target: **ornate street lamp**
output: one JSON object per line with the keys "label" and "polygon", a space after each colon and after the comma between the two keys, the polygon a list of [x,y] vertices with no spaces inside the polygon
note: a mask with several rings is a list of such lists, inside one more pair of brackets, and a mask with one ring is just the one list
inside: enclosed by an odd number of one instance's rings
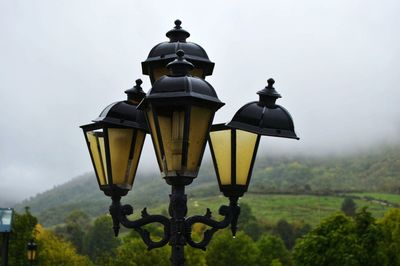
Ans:
{"label": "ornate street lamp", "polygon": [[[145,98],[138,79],[136,87],[128,91],[128,101],[115,103],[106,108],[92,124],[82,126],[100,189],[113,200],[110,209],[115,235],[118,235],[120,224],[137,231],[149,249],[160,247],[169,244],[172,248],[171,265],[184,265],[184,246],[187,245],[204,250],[217,230],[230,226],[234,236],[240,211],[237,200],[247,191],[261,135],[297,138],[290,115],[283,107],[275,104],[275,100],[280,96],[273,87],[273,80],[269,79],[267,88],[259,92],[260,100],[243,106],[236,114],[229,124],[212,125],[215,112],[224,105],[218,98],[214,88],[203,79],[212,73],[214,65],[200,46],[186,41],[190,34],[181,28],[181,22],[177,19],[175,28],[167,33],[171,41],[158,44],[151,51],[146,61],[142,62],[143,74],[149,75],[152,86]],[[169,208],[169,217],[148,214],[145,208],[142,212],[142,217],[133,221],[127,218],[134,212],[131,205],[121,205],[121,197],[125,196],[132,187],[146,132],[150,133],[159,168],[162,176],[171,188]],[[229,200],[229,206],[220,206],[219,213],[224,218],[219,221],[212,219],[210,209],[203,216],[199,215],[187,217],[187,196],[185,192],[185,186],[190,184],[198,174],[208,138],[220,189]],[[158,241],[152,240],[149,232],[142,227],[151,223],[159,223],[163,225],[165,235]],[[211,228],[204,232],[203,238],[196,243],[191,237],[192,226],[196,223],[201,223]]]}
{"label": "ornate street lamp", "polygon": [[[277,99],[281,97],[273,87],[274,79],[268,79],[268,86],[258,92],[260,97],[259,101],[251,102],[243,106],[234,116],[231,122],[226,125],[222,124],[213,125],[208,140],[220,191],[233,202],[237,201],[247,190],[249,185],[261,135],[299,139],[294,131],[294,127],[292,119],[288,111],[275,103]],[[234,235],[235,229],[234,225],[231,229]]]}
{"label": "ornate street lamp", "polygon": [[91,124],[80,126],[83,130],[86,141],[92,161],[99,186],[102,191],[108,196],[125,196],[132,188],[139,160],[147,131],[148,131],[143,112],[136,109],[137,104],[144,98],[145,94],[140,86],[142,82],[139,78],[134,87],[126,92],[128,96],[128,100],[112,103],[103,110],[98,118]]}
{"label": "ornate street lamp", "polygon": [[32,264],[36,261],[36,257],[37,245],[32,238],[28,243],[27,246],[27,258],[30,263],[30,265],[34,265]]}

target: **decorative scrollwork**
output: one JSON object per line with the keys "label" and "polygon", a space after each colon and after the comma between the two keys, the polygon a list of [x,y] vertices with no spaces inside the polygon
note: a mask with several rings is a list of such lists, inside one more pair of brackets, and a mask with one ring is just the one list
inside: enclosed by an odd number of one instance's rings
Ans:
{"label": "decorative scrollwork", "polygon": [[[169,240],[170,236],[170,221],[168,218],[161,215],[149,215],[145,207],[141,213],[142,218],[132,221],[127,218],[127,216],[133,213],[133,208],[129,205],[125,205],[121,206],[120,201],[120,197],[112,197],[112,204],[110,207],[110,213],[113,219],[114,226],[113,227],[117,237],[119,231],[116,231],[116,227],[119,230],[119,224],[122,224],[124,227],[133,229],[137,231],[140,235],[142,239],[147,246],[149,250],[155,248],[161,247],[167,244]],[[150,236],[150,234],[147,230],[142,228],[144,226],[153,223],[159,223],[163,225],[164,229],[164,234],[161,240],[157,241],[153,241]]]}
{"label": "decorative scrollwork", "polygon": [[[240,208],[237,204],[237,198],[230,198],[230,205],[228,206],[223,205],[219,209],[219,214],[225,217],[220,221],[216,221],[211,218],[211,212],[208,208],[204,216],[199,215],[190,217],[185,221],[186,225],[186,240],[189,245],[195,248],[205,250],[212,238],[213,234],[219,230],[228,227],[231,223],[232,227],[232,233],[235,234],[236,232],[236,227],[238,216],[240,212]],[[205,231],[203,235],[203,239],[199,242],[195,242],[191,237],[192,227],[196,223],[202,223],[212,228]]]}

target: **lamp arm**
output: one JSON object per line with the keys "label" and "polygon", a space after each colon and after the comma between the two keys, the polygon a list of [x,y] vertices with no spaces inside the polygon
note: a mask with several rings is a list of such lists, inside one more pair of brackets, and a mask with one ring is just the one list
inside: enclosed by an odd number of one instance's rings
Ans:
{"label": "lamp arm", "polygon": [[[118,236],[120,224],[127,228],[133,229],[139,233],[142,239],[147,246],[149,251],[150,249],[161,247],[165,245],[169,242],[170,234],[170,221],[168,218],[161,215],[149,215],[146,208],[142,209],[141,215],[142,217],[136,220],[132,221],[126,217],[133,213],[133,207],[130,205],[121,205],[119,196],[115,197],[113,195],[112,200],[112,204],[109,209],[113,220],[113,227],[115,236]],[[150,232],[148,230],[141,228],[144,226],[153,223],[159,223],[163,225],[164,235],[160,241],[153,241],[150,236]]]}
{"label": "lamp arm", "polygon": [[[235,236],[237,228],[237,222],[240,212],[240,208],[237,203],[239,197],[230,197],[230,202],[229,206],[224,205],[219,208],[219,214],[225,217],[220,221],[216,221],[211,218],[211,212],[207,207],[207,211],[204,216],[198,215],[190,217],[185,221],[186,229],[186,239],[188,244],[194,248],[203,249],[204,251],[211,240],[214,233],[218,231],[219,229],[223,229],[231,225],[232,236]],[[199,242],[194,242],[191,236],[192,226],[196,223],[202,223],[212,228],[207,230],[204,232],[203,239]]]}

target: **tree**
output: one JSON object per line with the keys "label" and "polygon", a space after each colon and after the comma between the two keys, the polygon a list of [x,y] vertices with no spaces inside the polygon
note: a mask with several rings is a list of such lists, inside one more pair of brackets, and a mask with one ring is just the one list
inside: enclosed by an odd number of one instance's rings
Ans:
{"label": "tree", "polygon": [[293,263],[290,252],[286,248],[283,242],[279,237],[270,235],[263,235],[260,240],[257,241],[257,246],[259,250],[259,257],[257,260],[258,265],[262,266],[265,265],[272,265],[274,262],[277,266],[279,262],[281,265],[288,266],[292,266]]}
{"label": "tree", "polygon": [[384,245],[386,248],[385,252],[388,259],[388,265],[400,265],[400,209],[390,209],[379,222],[383,232],[385,241]]}
{"label": "tree", "polygon": [[38,252],[36,266],[47,266],[51,265],[64,266],[92,266],[92,264],[88,257],[77,254],[75,249],[70,243],[59,238],[52,232],[44,229],[39,225],[36,227],[37,235],[38,247],[37,254]]}
{"label": "tree", "polygon": [[117,248],[115,252],[115,256],[110,257],[106,258],[103,257],[101,263],[98,265],[105,266],[118,266],[122,265],[127,266],[166,266],[170,265],[169,257],[168,246],[166,246],[148,251],[146,246],[140,238],[128,236],[123,239],[123,243]]}
{"label": "tree", "polygon": [[256,245],[249,236],[242,232],[239,232],[236,237],[237,238],[232,238],[231,234],[226,230],[216,234],[209,245],[207,249],[206,255],[206,259],[207,265],[218,266],[224,266],[228,265],[232,266],[255,265],[258,257],[258,250]]}
{"label": "tree", "polygon": [[348,216],[353,217],[355,216],[356,212],[356,205],[352,198],[348,197],[345,197],[342,203],[341,207],[341,211]]}
{"label": "tree", "polygon": [[103,257],[113,256],[115,250],[118,246],[120,244],[120,240],[114,236],[114,233],[112,227],[112,220],[110,216],[106,215],[98,217],[95,221],[93,225],[88,231],[84,238],[83,245],[83,250],[85,254],[87,254],[92,261],[95,262]]}
{"label": "tree", "polygon": [[248,204],[244,203],[241,203],[240,206],[241,212],[238,220],[238,224],[239,230],[242,230],[254,240],[258,239],[262,233],[262,227],[253,214],[251,208]]}
{"label": "tree", "polygon": [[83,241],[85,232],[87,232],[90,226],[90,219],[88,215],[84,212],[79,210],[76,210],[71,212],[65,220],[65,225],[56,227],[54,230],[57,236],[61,237],[66,240],[71,242],[76,248],[78,253],[83,254]]}
{"label": "tree", "polygon": [[277,223],[276,227],[274,228],[274,232],[282,239],[287,249],[291,250],[293,248],[296,238],[295,239],[295,234],[293,226],[290,224],[284,219],[280,219]]}
{"label": "tree", "polygon": [[33,238],[34,234],[34,229],[37,223],[37,218],[32,215],[29,210],[29,207],[25,207],[25,214],[19,214],[16,212],[14,212],[12,232],[10,236],[9,249],[9,265],[18,266],[25,266],[27,263],[26,250],[26,246],[29,240]]}
{"label": "tree", "polygon": [[294,259],[297,265],[301,266],[304,265],[310,266],[317,265],[346,265],[373,266],[377,265],[382,266],[387,265],[387,259],[383,251],[383,235],[379,227],[369,212],[364,208],[353,218],[338,214],[324,220],[313,230],[297,242],[294,251]]}

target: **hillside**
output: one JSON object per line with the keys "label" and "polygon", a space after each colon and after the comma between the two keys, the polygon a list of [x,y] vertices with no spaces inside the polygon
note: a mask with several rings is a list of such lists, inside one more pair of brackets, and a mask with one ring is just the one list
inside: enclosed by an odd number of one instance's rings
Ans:
{"label": "hillside", "polygon": [[[253,179],[248,193],[267,194],[320,194],[335,196],[335,193],[380,192],[399,194],[400,188],[400,146],[385,148],[366,153],[362,153],[344,157],[287,157],[273,158],[269,156],[259,156],[253,172]],[[21,209],[25,206],[30,206],[33,214],[37,215],[41,223],[48,226],[63,222],[64,218],[74,209],[80,209],[94,217],[106,212],[111,201],[98,189],[94,174],[90,173],[75,178],[68,182],[51,190],[40,194],[17,205],[17,209]],[[157,209],[161,206],[166,207],[165,203],[170,189],[160,177],[159,173],[139,173],[136,179],[134,189],[122,201],[134,204],[136,211],[146,206]],[[198,178],[194,182],[187,190],[190,199],[195,201],[200,198],[209,198],[212,202],[214,197],[220,195],[211,162],[204,162]]]}

